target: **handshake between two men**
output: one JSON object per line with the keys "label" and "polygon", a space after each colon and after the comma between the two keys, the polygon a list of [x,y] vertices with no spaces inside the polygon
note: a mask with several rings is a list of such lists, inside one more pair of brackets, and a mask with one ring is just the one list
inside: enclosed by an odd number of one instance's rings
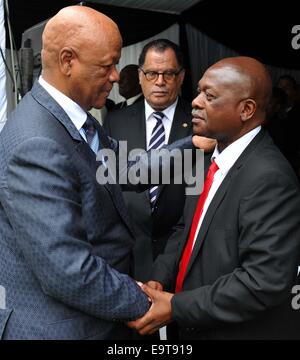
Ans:
{"label": "handshake between two men", "polygon": [[[137,331],[141,335],[153,334],[155,332],[172,321],[172,313],[171,300],[174,294],[169,292],[163,291],[163,287],[160,282],[151,280],[145,283],[137,282],[138,284],[148,297],[148,298],[151,303],[149,310],[140,318],[133,321],[128,322],[127,326]],[[216,140],[210,138],[194,135],[193,138],[193,145],[197,148],[202,149],[206,152],[212,151],[216,144]]]}
{"label": "handshake between two men", "polygon": [[138,283],[143,291],[146,293],[151,303],[149,310],[140,318],[133,321],[128,322],[127,326],[137,331],[141,335],[145,335],[152,334],[158,330],[162,327],[168,324],[172,321],[172,313],[171,300],[174,295],[175,294],[163,291],[163,285],[156,281],[150,281],[144,284]]}

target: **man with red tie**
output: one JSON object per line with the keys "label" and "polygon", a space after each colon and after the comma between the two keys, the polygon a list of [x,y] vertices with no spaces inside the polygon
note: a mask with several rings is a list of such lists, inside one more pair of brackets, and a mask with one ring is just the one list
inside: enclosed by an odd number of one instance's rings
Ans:
{"label": "man with red tie", "polygon": [[179,248],[171,246],[178,241],[169,241],[164,254],[159,256],[155,264],[151,280],[142,287],[152,301],[151,309],[141,318],[128,324],[142,334],[153,333],[162,326],[172,322],[178,326],[179,339],[292,339],[300,337],[300,323],[291,305],[291,290],[296,281],[300,247],[300,191],[298,182],[291,168],[266,132],[261,128],[271,92],[271,79],[266,69],[260,62],[248,57],[225,58],[209,68],[199,82],[198,95],[193,102],[193,132],[217,139],[217,144],[208,164],[209,169],[200,196],[187,196],[182,222],[173,236],[180,240]]}

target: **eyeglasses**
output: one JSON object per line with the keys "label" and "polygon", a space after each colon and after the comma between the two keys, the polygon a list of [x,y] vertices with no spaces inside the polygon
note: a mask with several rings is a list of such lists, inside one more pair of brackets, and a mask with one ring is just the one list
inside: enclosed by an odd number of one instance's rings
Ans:
{"label": "eyeglasses", "polygon": [[169,82],[174,81],[178,74],[183,70],[182,68],[176,72],[174,71],[159,72],[153,71],[145,71],[141,68],[139,68],[143,73],[148,81],[155,81],[158,79],[159,75],[162,75],[164,80],[164,81]]}

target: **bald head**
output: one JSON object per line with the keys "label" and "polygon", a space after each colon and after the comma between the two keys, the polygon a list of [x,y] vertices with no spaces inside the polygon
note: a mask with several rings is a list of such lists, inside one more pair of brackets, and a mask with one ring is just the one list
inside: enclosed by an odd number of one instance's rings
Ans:
{"label": "bald head", "polygon": [[257,111],[261,117],[263,112],[264,113],[268,105],[272,90],[272,82],[268,71],[264,65],[255,59],[250,57],[233,57],[220,60],[209,68],[208,71],[219,71],[222,75],[222,79],[227,85],[232,87],[232,91],[240,94],[244,98],[252,98],[256,103]]}
{"label": "bald head", "polygon": [[89,49],[100,42],[102,46],[109,42],[111,38],[120,38],[120,34],[117,25],[109,18],[103,14],[91,8],[83,6],[69,6],[61,10],[52,18],[47,23],[42,36],[42,60],[43,70],[47,70],[47,68],[57,65],[59,53],[63,47],[71,47],[76,51],[84,51],[85,49]]}
{"label": "bald head", "polygon": [[226,58],[212,65],[204,74],[199,83],[199,94],[193,101],[193,127],[194,133],[217,139],[219,150],[226,148],[227,146],[264,122],[266,110],[269,100],[271,92],[271,79],[264,65],[252,58],[246,57],[234,57],[232,58]]}
{"label": "bald head", "polygon": [[103,107],[114,82],[119,80],[119,75],[115,66],[118,62],[120,57],[122,45],[122,39],[117,26],[112,20],[103,14],[91,8],[83,6],[71,6],[62,9],[51,19],[48,22],[43,33],[42,41],[43,45],[42,50],[42,77],[49,83],[82,107],[84,110],[88,110],[92,107],[99,108]]}

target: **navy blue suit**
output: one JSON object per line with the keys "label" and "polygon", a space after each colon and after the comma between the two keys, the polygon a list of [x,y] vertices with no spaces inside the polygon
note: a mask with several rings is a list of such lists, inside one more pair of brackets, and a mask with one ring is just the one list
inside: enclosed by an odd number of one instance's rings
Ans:
{"label": "navy blue suit", "polygon": [[[134,238],[119,185],[99,185],[96,180],[97,163],[95,156],[64,111],[39,84],[35,83],[31,92],[26,95],[8,120],[0,136],[0,283],[6,294],[6,305],[0,309],[0,338],[9,339],[127,339],[131,332],[122,322],[137,318],[148,310],[149,304],[146,296],[129,276]],[[108,146],[117,144],[101,133],[100,137]]]}

